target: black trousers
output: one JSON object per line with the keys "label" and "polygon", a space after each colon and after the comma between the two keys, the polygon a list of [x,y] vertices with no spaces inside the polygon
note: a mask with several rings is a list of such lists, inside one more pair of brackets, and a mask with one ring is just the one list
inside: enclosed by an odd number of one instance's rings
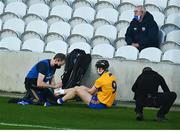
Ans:
{"label": "black trousers", "polygon": [[136,106],[135,111],[137,113],[143,113],[143,107],[153,107],[160,108],[160,109],[157,114],[157,117],[164,117],[169,111],[175,100],[177,96],[178,95],[174,92],[165,92],[163,93],[158,93],[154,95],[149,94],[147,97],[139,96],[136,97],[136,103],[135,101]]}
{"label": "black trousers", "polygon": [[51,103],[52,104],[56,104],[57,98],[56,98],[51,90],[47,88],[40,88],[36,86],[37,81],[35,80],[28,79],[26,78],[24,83],[25,85],[25,87],[27,91],[25,97],[24,95],[24,99],[26,99],[31,100],[33,104],[39,105],[43,105],[45,101],[46,102],[47,101]]}

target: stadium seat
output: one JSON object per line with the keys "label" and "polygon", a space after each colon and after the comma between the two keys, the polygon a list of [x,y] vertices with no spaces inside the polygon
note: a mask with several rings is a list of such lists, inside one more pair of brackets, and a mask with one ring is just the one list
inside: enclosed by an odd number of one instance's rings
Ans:
{"label": "stadium seat", "polygon": [[180,45],[180,30],[174,30],[176,31],[171,31],[171,32],[167,34],[166,38],[166,42],[170,42],[168,41],[172,42],[171,41],[176,43]]}
{"label": "stadium seat", "polygon": [[2,39],[6,37],[18,37],[18,35],[15,31],[8,29],[3,29],[5,30],[1,30],[0,35],[1,40]]}
{"label": "stadium seat", "polygon": [[55,6],[51,9],[50,14],[50,16],[55,15],[60,17],[67,21],[67,20],[71,19],[72,12],[72,8],[70,6],[63,4]]}
{"label": "stadium seat", "polygon": [[164,10],[166,16],[176,13],[180,13],[180,6],[169,6],[165,8],[165,12]]}
{"label": "stadium seat", "polygon": [[159,32],[159,41],[160,45],[162,43],[164,43],[165,39],[165,35],[166,35],[164,31],[160,29]]}
{"label": "stadium seat", "polygon": [[56,40],[48,42],[45,48],[45,52],[62,53],[65,54],[67,53],[67,49],[68,47],[67,43],[61,40]]}
{"label": "stadium seat", "polygon": [[4,9],[4,4],[1,0],[0,2],[0,14],[2,14]]}
{"label": "stadium seat", "polygon": [[10,12],[6,12],[2,14],[1,15],[1,20],[4,22],[10,19],[16,18],[20,18],[15,14]]}
{"label": "stadium seat", "polygon": [[87,1],[93,6],[99,1],[97,0],[85,0]]}
{"label": "stadium seat", "polygon": [[79,49],[83,50],[88,54],[90,54],[91,50],[91,47],[88,43],[84,42],[75,42],[77,43],[73,43],[72,46],[71,44],[68,50],[68,54],[69,53],[75,49]]}
{"label": "stadium seat", "polygon": [[80,7],[76,9],[75,8],[73,15],[73,17],[80,17],[84,19],[89,22],[93,21],[95,16],[95,10],[91,7]]}
{"label": "stadium seat", "polygon": [[105,9],[98,10],[97,14],[96,15],[96,19],[99,18],[105,19],[106,20],[113,24],[116,22],[117,22],[118,16],[119,15],[118,11],[113,8],[103,8]]}
{"label": "stadium seat", "polygon": [[6,21],[5,22],[3,26],[3,29],[10,29],[18,33],[18,34],[22,34],[24,32],[25,24],[23,20],[22,19],[12,18],[14,19],[10,19]]}
{"label": "stadium seat", "polygon": [[35,20],[31,22],[27,24],[27,25],[25,30],[28,31],[32,31],[36,32],[42,36],[43,36],[47,33],[47,29],[48,27],[47,23],[41,20]]}
{"label": "stadium seat", "polygon": [[160,62],[162,54],[162,51],[160,49],[153,47],[148,47],[150,48],[146,48],[142,50],[141,51],[139,54],[139,59],[143,59],[148,60],[152,62]]}
{"label": "stadium seat", "polygon": [[133,10],[134,12],[135,7],[136,6],[131,3],[123,3],[119,5],[118,8],[117,8],[120,13],[120,14],[124,12],[125,11],[126,12],[128,10]]}
{"label": "stadium seat", "polygon": [[12,2],[8,4],[5,8],[5,12],[11,12],[19,16],[19,17],[23,17],[26,13],[26,11],[27,7],[25,3],[21,2]]}
{"label": "stadium seat", "polygon": [[167,5],[167,1],[169,0],[156,0],[158,1],[154,0],[145,0],[145,4],[149,4],[156,5],[156,6],[161,8],[162,12],[166,7]]}
{"label": "stadium seat", "polygon": [[131,22],[134,16],[134,10],[128,10],[123,12],[122,12],[119,17],[119,20],[125,20],[126,21]]}
{"label": "stadium seat", "polygon": [[27,24],[35,20],[41,20],[43,19],[39,16],[35,14],[26,14],[23,18],[23,19],[25,22]]}
{"label": "stadium seat", "polygon": [[45,44],[42,40],[35,38],[33,39],[29,39],[23,42],[22,46],[22,50],[29,50],[33,52],[38,52],[42,53],[44,49]]}
{"label": "stadium seat", "polygon": [[100,19],[95,19],[95,20],[91,22],[94,27],[94,29],[96,29],[100,26],[105,25],[110,25],[110,21],[109,23],[107,20],[99,18]]}
{"label": "stadium seat", "polygon": [[162,13],[158,11],[151,11],[150,13],[153,15],[154,19],[155,20],[159,27],[160,28],[163,24],[164,26],[165,15]]}
{"label": "stadium seat", "polygon": [[59,34],[63,36],[65,39],[70,35],[70,31],[71,27],[69,23],[60,21],[58,22],[54,22],[56,23],[51,24],[48,32],[54,32]]}
{"label": "stadium seat", "polygon": [[3,23],[1,19],[0,20],[0,30],[1,32],[2,25]]}
{"label": "stadium seat", "polygon": [[62,37],[60,34],[56,33],[47,33],[44,37],[45,44],[46,43],[48,43],[55,40],[59,40],[64,41],[63,35]]}
{"label": "stadium seat", "polygon": [[112,4],[108,1],[98,1],[95,5],[95,9],[97,12],[102,9],[108,8],[112,8],[113,9],[114,8],[113,4]]}
{"label": "stadium seat", "polygon": [[180,45],[174,42],[168,42],[161,44],[160,49],[164,52],[171,49],[180,49]]}
{"label": "stadium seat", "polygon": [[83,42],[83,43],[87,43],[87,39],[86,38],[82,36],[77,34],[72,34],[74,35],[70,35],[67,39],[68,44],[71,45],[74,43]]}
{"label": "stadium seat", "polygon": [[180,13],[173,13],[175,14],[168,15],[167,20],[166,18],[165,24],[173,24],[179,27],[180,29]]}
{"label": "stadium seat", "polygon": [[168,2],[168,6],[180,6],[180,1],[178,0],[169,0]]}
{"label": "stadium seat", "polygon": [[78,34],[83,36],[89,40],[93,37],[94,29],[92,25],[85,23],[81,23],[83,24],[79,24],[75,26],[74,26],[71,32],[71,34]]}
{"label": "stadium seat", "polygon": [[137,60],[138,54],[139,53],[138,49],[132,46],[125,46],[117,48],[117,50],[115,54],[115,57],[126,58],[124,59],[131,60]]}
{"label": "stadium seat", "polygon": [[97,35],[103,36],[107,38],[112,42],[116,39],[117,34],[117,30],[115,26],[111,25],[103,25],[99,27],[98,27],[95,32],[95,36],[99,36]]}
{"label": "stadium seat", "polygon": [[30,6],[34,4],[45,3],[46,3],[45,0],[27,0],[25,1],[28,6]]}
{"label": "stadium seat", "polygon": [[90,3],[88,1],[84,0],[79,0],[77,1],[75,0],[72,4],[73,9],[75,10],[81,7],[92,7]]}
{"label": "stadium seat", "polygon": [[144,4],[144,0],[121,0],[121,3],[127,3],[125,2],[131,3],[132,3],[132,4],[137,6],[138,5],[143,5]]}
{"label": "stadium seat", "polygon": [[30,6],[27,12],[27,14],[35,14],[39,16],[44,19],[48,17],[49,13],[49,6],[44,3],[36,3],[38,4],[34,4]]}
{"label": "stadium seat", "polygon": [[87,21],[82,18],[78,17],[74,17],[70,19],[68,23],[71,23],[69,24],[73,27],[78,24],[87,23]]}
{"label": "stadium seat", "polygon": [[54,15],[50,16],[48,16],[45,21],[46,21],[47,24],[50,25],[56,22],[60,21],[64,21],[64,19],[58,16]]}
{"label": "stadium seat", "polygon": [[117,38],[114,43],[115,43],[116,49],[118,49],[120,47],[127,46],[127,42],[126,44],[125,38]]}
{"label": "stadium seat", "polygon": [[121,20],[115,23],[115,28],[116,26],[117,31],[119,31],[123,28],[127,27],[131,24],[127,21]]}
{"label": "stadium seat", "polygon": [[104,58],[113,58],[115,49],[114,48],[112,45],[108,44],[104,43],[106,44],[100,43],[102,44],[95,45],[93,48],[91,55],[98,55],[103,57]]}
{"label": "stadium seat", "polygon": [[171,31],[180,30],[180,28],[174,24],[163,24],[165,25],[161,26],[161,31],[162,29],[165,33],[166,34],[170,33]]}
{"label": "stadium seat", "polygon": [[178,49],[172,49],[167,51],[163,54],[162,59],[162,61],[170,61],[177,64],[180,64],[180,50]]}
{"label": "stadium seat", "polygon": [[0,48],[5,48],[9,50],[13,50],[18,51],[20,50],[21,42],[21,41],[18,37],[14,37],[12,36],[10,37],[6,37],[2,39],[1,38],[0,44]]}
{"label": "stadium seat", "polygon": [[107,38],[103,36],[96,36],[92,38],[91,43],[91,44],[93,47],[100,44],[111,44],[110,40]]}
{"label": "stadium seat", "polygon": [[28,40],[29,39],[35,39],[33,38],[37,39],[41,39],[41,36],[37,33],[33,31],[25,31],[21,36],[21,40],[24,41]]}
{"label": "stadium seat", "polygon": [[125,38],[125,36],[128,26],[124,27],[118,32],[118,38]]}
{"label": "stadium seat", "polygon": [[161,12],[162,9],[159,7],[153,4],[146,4],[144,7],[147,9],[145,10],[149,12],[153,11],[157,11]]}
{"label": "stadium seat", "polygon": [[49,2],[49,6],[52,8],[58,5],[63,5],[61,4],[69,5],[68,1],[69,1],[71,0],[66,1],[68,0],[50,0]]}
{"label": "stadium seat", "polygon": [[109,2],[115,6],[113,7],[117,7],[120,3],[120,0],[98,0],[101,1],[105,1]]}

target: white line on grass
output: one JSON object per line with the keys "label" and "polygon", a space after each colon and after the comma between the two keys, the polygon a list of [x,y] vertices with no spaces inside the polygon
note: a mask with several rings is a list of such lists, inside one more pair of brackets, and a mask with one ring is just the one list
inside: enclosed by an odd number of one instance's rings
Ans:
{"label": "white line on grass", "polygon": [[[64,130],[68,130],[65,128],[60,128],[47,126],[37,125],[21,124],[9,123],[5,123],[1,122],[0,125],[6,126],[10,126],[21,127],[29,127],[38,128],[49,129],[53,129]],[[69,130],[70,130],[70,129],[69,128]]]}

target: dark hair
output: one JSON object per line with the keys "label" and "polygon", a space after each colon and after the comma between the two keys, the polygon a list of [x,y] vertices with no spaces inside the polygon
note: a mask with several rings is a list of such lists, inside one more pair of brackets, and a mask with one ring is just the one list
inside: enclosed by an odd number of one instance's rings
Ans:
{"label": "dark hair", "polygon": [[59,59],[61,61],[66,60],[66,56],[65,55],[61,53],[57,53],[54,57],[53,59]]}
{"label": "dark hair", "polygon": [[149,71],[153,70],[152,69],[151,67],[145,67],[142,72]]}

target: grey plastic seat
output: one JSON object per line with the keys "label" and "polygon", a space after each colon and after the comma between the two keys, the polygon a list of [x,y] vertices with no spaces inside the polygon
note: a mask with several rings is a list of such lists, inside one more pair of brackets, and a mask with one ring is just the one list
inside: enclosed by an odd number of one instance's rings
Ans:
{"label": "grey plastic seat", "polygon": [[6,37],[2,39],[1,38],[0,44],[0,48],[5,48],[9,50],[12,50],[19,51],[21,46],[21,41],[18,37],[14,37],[13,36],[9,37]]}
{"label": "grey plastic seat", "polygon": [[54,15],[50,16],[48,16],[45,21],[46,21],[49,26],[54,23],[60,21],[64,21],[64,19],[58,16]]}
{"label": "grey plastic seat", "polygon": [[1,0],[0,2],[0,14],[2,14],[4,9],[4,4]]}
{"label": "grey plastic seat", "polygon": [[142,50],[141,51],[139,54],[139,59],[144,59],[154,62],[160,62],[161,61],[162,51],[160,49],[153,47],[149,47],[147,48],[146,48]]}
{"label": "grey plastic seat", "polygon": [[48,52],[61,53],[66,54],[67,53],[67,49],[68,47],[67,43],[61,40],[56,40],[48,42],[45,48],[45,51]]}
{"label": "grey plastic seat", "polygon": [[41,20],[35,20],[31,22],[27,24],[27,25],[25,30],[28,31],[32,31],[36,32],[42,36],[43,36],[47,33],[47,29],[48,27],[47,23]]}
{"label": "grey plastic seat", "polygon": [[22,19],[12,18],[14,19],[10,19],[5,22],[3,26],[3,29],[10,29],[18,33],[18,34],[22,34],[24,32],[25,24],[23,20]]}
{"label": "grey plastic seat", "polygon": [[89,23],[87,21],[80,17],[74,17],[72,18],[67,22],[73,27],[79,24],[84,23]]}
{"label": "grey plastic seat", "polygon": [[27,24],[35,20],[41,20],[43,19],[39,16],[35,14],[26,14],[23,18],[23,19],[25,22]]}
{"label": "grey plastic seat", "polygon": [[48,17],[49,13],[49,8],[50,10],[49,6],[44,3],[36,3],[38,4],[34,4],[30,6],[27,12],[27,14],[35,14],[39,16],[44,19]]}
{"label": "grey plastic seat", "polygon": [[53,15],[59,16],[60,17],[67,21],[67,20],[71,19],[72,12],[72,8],[69,6],[65,4],[61,4],[61,5],[54,6],[51,10],[50,12],[50,16]]}
{"label": "grey plastic seat", "polygon": [[81,35],[90,40],[93,36],[94,30],[93,26],[89,24],[85,23],[81,23],[83,24],[78,24],[75,26],[73,28],[71,32],[71,34],[77,34]]}
{"label": "grey plastic seat", "polygon": [[110,25],[110,21],[109,23],[107,20],[99,18],[100,19],[96,19],[90,23],[93,25],[94,29],[96,29],[100,26],[105,25]]}
{"label": "grey plastic seat", "polygon": [[172,49],[167,51],[163,54],[162,59],[162,61],[170,61],[177,64],[180,64],[180,50],[178,49]]}
{"label": "grey plastic seat", "polygon": [[117,22],[119,14],[118,11],[113,8],[103,8],[105,9],[98,10],[97,14],[96,15],[96,19],[99,18],[105,19],[106,20],[113,24],[116,22]]}
{"label": "grey plastic seat", "polygon": [[84,6],[86,7],[80,7],[74,10],[73,15],[73,17],[80,17],[84,19],[89,22],[93,21],[95,16],[95,11],[92,7],[88,7]]}
{"label": "grey plastic seat", "polygon": [[116,57],[124,58],[128,60],[137,60],[139,52],[138,49],[132,46],[123,46],[118,48],[117,49],[115,54],[115,58]]}
{"label": "grey plastic seat", "polygon": [[125,12],[129,10],[133,10],[133,12],[136,6],[134,4],[127,2],[124,3],[121,3],[118,7],[117,9],[121,15],[124,11]]}
{"label": "grey plastic seat", "polygon": [[180,49],[180,45],[174,42],[169,42],[171,41],[167,42],[166,42],[160,45],[160,49],[164,52],[171,49]]}
{"label": "grey plastic seat", "polygon": [[137,6],[138,5],[143,5],[144,4],[144,0],[121,0],[121,3],[126,3],[124,2],[132,3],[132,4]]}
{"label": "grey plastic seat", "polygon": [[90,54],[91,50],[91,47],[88,43],[84,42],[75,42],[77,43],[73,43],[72,46],[71,44],[68,50],[68,54],[69,53],[75,49],[79,49],[83,50],[88,54]]}
{"label": "grey plastic seat", "polygon": [[33,39],[29,39],[23,42],[22,47],[23,50],[29,50],[33,52],[38,52],[42,53],[44,50],[45,43],[40,39],[34,38]]}
{"label": "grey plastic seat", "polygon": [[156,6],[161,8],[161,10],[164,10],[166,8],[168,0],[157,0],[159,1],[151,0],[145,0],[145,4],[149,4],[156,5]]}
{"label": "grey plastic seat", "polygon": [[11,12],[19,16],[19,17],[23,17],[26,13],[26,11],[27,7],[25,3],[21,2],[12,2],[8,4],[7,5],[5,8],[5,12]]}
{"label": "grey plastic seat", "polygon": [[176,43],[180,45],[180,36],[179,38],[180,34],[180,30],[174,30],[176,31],[172,31],[167,34],[166,38],[166,42],[170,42],[168,41],[172,42],[171,41]]}
{"label": "grey plastic seat", "polygon": [[48,33],[49,32],[53,32],[57,33],[61,35],[66,39],[70,34],[71,27],[69,23],[60,21],[58,22],[56,22],[50,25]]}
{"label": "grey plastic seat", "polygon": [[117,35],[117,30],[115,26],[109,25],[103,25],[99,27],[98,27],[95,32],[95,36],[99,36],[97,35],[103,36],[109,39],[111,42],[115,40]]}

